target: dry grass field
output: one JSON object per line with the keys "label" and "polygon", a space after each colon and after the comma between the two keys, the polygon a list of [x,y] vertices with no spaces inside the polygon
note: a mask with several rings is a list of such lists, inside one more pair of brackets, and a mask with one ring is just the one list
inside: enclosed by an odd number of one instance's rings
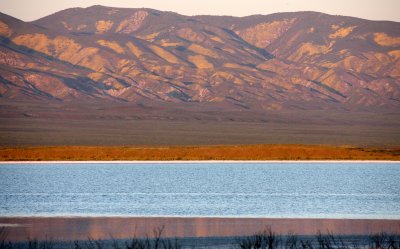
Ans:
{"label": "dry grass field", "polygon": [[400,160],[400,148],[381,149],[331,146],[319,145],[224,145],[222,146],[180,146],[146,147],[108,146],[60,146],[38,147],[4,147],[0,148],[0,160],[5,161],[17,161],[72,160]]}
{"label": "dry grass field", "polygon": [[13,160],[400,160],[400,116],[398,112],[328,110],[288,110],[264,112],[250,111],[234,111],[228,112],[208,106],[198,107],[189,105],[184,108],[176,105],[145,107],[131,104],[95,102],[91,103],[71,102],[66,103],[50,102],[45,106],[41,103],[10,102],[0,99],[0,161]]}

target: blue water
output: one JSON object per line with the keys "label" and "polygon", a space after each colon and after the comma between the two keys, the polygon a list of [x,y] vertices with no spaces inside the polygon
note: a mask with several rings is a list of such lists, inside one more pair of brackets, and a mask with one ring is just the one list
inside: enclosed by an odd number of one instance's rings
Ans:
{"label": "blue water", "polygon": [[400,218],[400,164],[377,163],[217,163],[115,164],[111,163],[95,164],[6,164],[0,165],[0,216],[207,216],[230,217],[296,217],[335,218]]}

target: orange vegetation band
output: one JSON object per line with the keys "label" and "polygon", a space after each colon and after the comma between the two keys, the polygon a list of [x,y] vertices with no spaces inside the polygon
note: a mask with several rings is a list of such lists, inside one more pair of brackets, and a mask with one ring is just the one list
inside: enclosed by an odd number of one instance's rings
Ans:
{"label": "orange vegetation band", "polygon": [[0,148],[0,160],[5,161],[23,161],[58,160],[400,160],[400,148],[383,149],[371,148],[337,147],[333,146],[313,145],[225,145],[223,146],[187,146],[153,147],[93,146],[65,146],[43,147],[30,147]]}

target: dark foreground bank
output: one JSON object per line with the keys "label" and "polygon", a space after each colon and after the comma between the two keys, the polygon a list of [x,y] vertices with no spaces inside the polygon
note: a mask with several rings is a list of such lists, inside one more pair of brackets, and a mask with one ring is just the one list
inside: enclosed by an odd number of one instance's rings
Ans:
{"label": "dark foreground bank", "polygon": [[12,242],[7,240],[4,227],[0,231],[0,249],[51,249],[55,248],[62,249],[181,249],[185,248],[220,249],[304,249],[400,249],[400,235],[394,235],[382,233],[365,236],[338,235],[317,233],[315,236],[308,236],[304,235],[300,236],[293,234],[283,235],[279,235],[268,229],[250,236],[225,237],[202,237],[170,238],[166,238],[162,236],[163,228],[153,229],[153,237],[139,238],[135,237],[128,239],[117,239],[95,240],[89,237],[87,240],[65,241],[57,241],[49,239],[45,240],[29,239],[25,241]]}
{"label": "dark foreground bank", "polygon": [[268,228],[278,234],[288,234],[309,235],[313,236],[319,233],[330,233],[336,235],[369,235],[384,232],[388,234],[400,234],[400,220],[360,219],[302,219],[280,218],[231,218],[197,217],[14,217],[1,217],[0,222],[0,227],[4,227],[4,231],[7,235],[7,239],[13,241],[22,241],[28,238],[34,238],[40,240],[50,239],[60,241],[86,240],[89,236],[94,239],[124,239],[134,237],[153,237],[154,228],[163,227],[163,236],[171,238],[177,237],[181,238],[196,237],[232,237],[253,235]]}

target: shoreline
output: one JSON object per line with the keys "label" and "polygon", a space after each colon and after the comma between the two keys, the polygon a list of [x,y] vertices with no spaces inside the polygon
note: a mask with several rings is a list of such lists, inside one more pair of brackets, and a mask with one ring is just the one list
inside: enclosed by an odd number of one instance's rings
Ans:
{"label": "shoreline", "polygon": [[289,163],[287,164],[296,163],[382,163],[399,164],[400,160],[331,160],[326,160],[114,160],[86,160],[78,161],[80,160],[66,161],[63,160],[47,161],[0,161],[0,165],[3,164],[83,164],[81,163],[88,164],[170,164],[184,164],[188,163],[191,164],[214,163],[241,164],[239,163]]}
{"label": "shoreline", "polygon": [[145,218],[158,219],[170,218],[185,219],[205,219],[203,218],[212,219],[247,219],[251,220],[260,219],[285,219],[292,220],[300,219],[319,220],[373,220],[396,221],[400,221],[400,217],[311,217],[292,217],[270,216],[190,216],[168,215],[108,215],[110,214],[104,215],[97,214],[93,215],[64,215],[58,214],[56,215],[0,215],[0,219],[39,219],[54,219],[89,219],[104,218],[111,219],[115,218],[120,219]]}
{"label": "shoreline", "polygon": [[227,218],[205,217],[18,217],[0,217],[0,227],[4,227],[10,241],[23,241],[29,237],[40,240],[48,239],[64,241],[85,240],[89,236],[94,239],[105,239],[109,238],[122,239],[129,238],[133,236],[138,237],[152,236],[154,229],[165,227],[163,237],[176,237],[180,238],[195,237],[230,237],[251,235],[269,228],[276,233],[281,235],[292,233],[299,235],[315,235],[319,232],[324,233],[331,233],[335,235],[370,235],[376,233],[385,232],[389,234],[400,234],[400,219],[394,220],[370,219],[327,219],[297,218]]}

